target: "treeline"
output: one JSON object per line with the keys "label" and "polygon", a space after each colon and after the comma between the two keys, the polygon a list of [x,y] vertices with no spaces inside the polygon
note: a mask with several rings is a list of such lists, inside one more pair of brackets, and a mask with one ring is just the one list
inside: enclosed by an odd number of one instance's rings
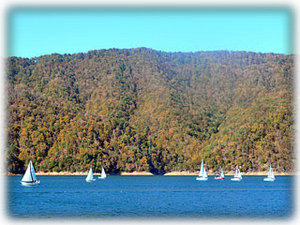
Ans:
{"label": "treeline", "polygon": [[22,173],[31,158],[37,171],[86,171],[91,165],[95,171],[104,166],[109,173],[116,173],[123,171],[149,171],[155,173],[163,173],[174,170],[198,170],[203,158],[208,169],[215,170],[221,165],[226,170],[232,170],[238,165],[242,171],[267,170],[271,162],[276,171],[291,171],[293,167],[293,136],[294,132],[293,119],[293,57],[287,55],[221,51],[186,53],[168,53],[145,48],[135,49],[109,49],[76,54],[53,54],[30,59],[11,57],[7,59],[8,141],[6,153],[9,173]]}

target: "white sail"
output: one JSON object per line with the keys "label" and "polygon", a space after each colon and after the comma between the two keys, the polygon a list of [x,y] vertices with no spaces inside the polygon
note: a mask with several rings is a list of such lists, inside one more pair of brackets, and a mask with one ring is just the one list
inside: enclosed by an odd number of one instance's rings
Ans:
{"label": "white sail", "polygon": [[31,164],[33,163],[30,161],[28,166],[27,167],[26,171],[21,181],[24,182],[32,182],[34,181],[32,175],[31,171],[32,167]]}
{"label": "white sail", "polygon": [[239,169],[237,168],[236,167],[235,173],[233,177],[233,178],[230,179],[233,181],[241,181],[242,180],[242,176]]}
{"label": "white sail", "polygon": [[92,181],[94,181],[95,180],[93,175],[93,171],[91,167],[89,171],[89,172],[86,178],[86,180],[87,182]]}
{"label": "white sail", "polygon": [[275,178],[274,173],[272,168],[271,171],[270,178],[276,179]]}
{"label": "white sail", "polygon": [[102,167],[101,176],[101,178],[104,178],[102,179],[106,178],[106,174],[104,168]]}
{"label": "white sail", "polygon": [[273,168],[272,168],[270,164],[270,167],[267,178],[264,178],[264,181],[274,181],[275,179]]}
{"label": "white sail", "polygon": [[195,179],[198,180],[203,180],[204,181],[208,179],[207,172],[206,174],[206,169],[205,169],[203,160],[202,160],[200,172],[197,178]]}
{"label": "white sail", "polygon": [[40,183],[38,180],[37,182],[37,180],[34,168],[31,159],[28,165],[25,173],[21,181],[21,184],[27,186],[34,185]]}
{"label": "white sail", "polygon": [[37,180],[35,172],[35,170],[31,161],[30,162],[31,172],[33,181],[36,181]]}
{"label": "white sail", "polygon": [[242,176],[239,169],[238,168],[237,178],[243,179],[242,178]]}
{"label": "white sail", "polygon": [[223,178],[225,177],[223,172],[221,168],[221,173],[220,177]]}
{"label": "white sail", "polygon": [[275,178],[274,174],[273,169],[270,164],[270,168],[269,172],[268,177],[274,179]]}
{"label": "white sail", "polygon": [[204,167],[204,163],[202,159],[201,168],[199,173],[199,177],[203,177],[205,168]]}
{"label": "white sail", "polygon": [[234,177],[237,177],[238,175],[238,170],[236,168],[235,172]]}
{"label": "white sail", "polygon": [[218,176],[217,176],[213,179],[218,180],[224,180],[225,177],[221,166],[220,165],[219,170]]}
{"label": "white sail", "polygon": [[204,169],[203,176],[205,178],[209,177],[207,175],[207,173],[205,167],[204,167],[203,171]]}

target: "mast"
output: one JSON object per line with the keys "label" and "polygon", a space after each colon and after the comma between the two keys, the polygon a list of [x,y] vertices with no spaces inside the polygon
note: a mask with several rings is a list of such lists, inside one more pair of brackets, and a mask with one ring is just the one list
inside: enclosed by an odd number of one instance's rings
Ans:
{"label": "mast", "polygon": [[33,181],[34,180],[32,174],[32,170],[31,169],[32,165],[31,167],[32,163],[30,159],[29,168],[30,166],[30,172],[31,180]]}

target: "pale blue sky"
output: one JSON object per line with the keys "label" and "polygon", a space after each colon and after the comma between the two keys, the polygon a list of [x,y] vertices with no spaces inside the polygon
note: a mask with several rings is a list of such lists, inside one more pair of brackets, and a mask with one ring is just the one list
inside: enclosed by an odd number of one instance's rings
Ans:
{"label": "pale blue sky", "polygon": [[8,47],[7,56],[32,57],[54,53],[75,53],[98,49],[147,47],[158,50],[176,52],[174,51],[190,52],[212,50],[239,50],[259,52],[270,52],[286,54],[293,54],[293,43],[292,12],[287,9],[255,9],[251,10],[233,9],[158,9],[101,9],[97,10],[79,9],[33,9],[22,8],[11,10],[8,14]]}

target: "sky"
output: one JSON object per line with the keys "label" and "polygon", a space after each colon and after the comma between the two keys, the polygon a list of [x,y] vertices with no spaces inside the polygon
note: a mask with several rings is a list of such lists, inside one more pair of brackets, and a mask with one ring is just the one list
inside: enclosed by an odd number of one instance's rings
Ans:
{"label": "sky", "polygon": [[148,47],[157,50],[172,52],[189,52],[219,50],[248,51],[265,53],[270,52],[284,54],[293,54],[293,14],[291,10],[274,8],[255,9],[236,9],[223,8],[213,9],[209,8],[183,9],[166,8],[150,9],[142,8],[138,9],[118,8],[79,9],[65,8],[58,9],[36,8],[13,8],[8,12],[7,19],[8,35],[7,56],[26,57],[30,58],[52,53],[69,54],[83,52],[100,49]]}

